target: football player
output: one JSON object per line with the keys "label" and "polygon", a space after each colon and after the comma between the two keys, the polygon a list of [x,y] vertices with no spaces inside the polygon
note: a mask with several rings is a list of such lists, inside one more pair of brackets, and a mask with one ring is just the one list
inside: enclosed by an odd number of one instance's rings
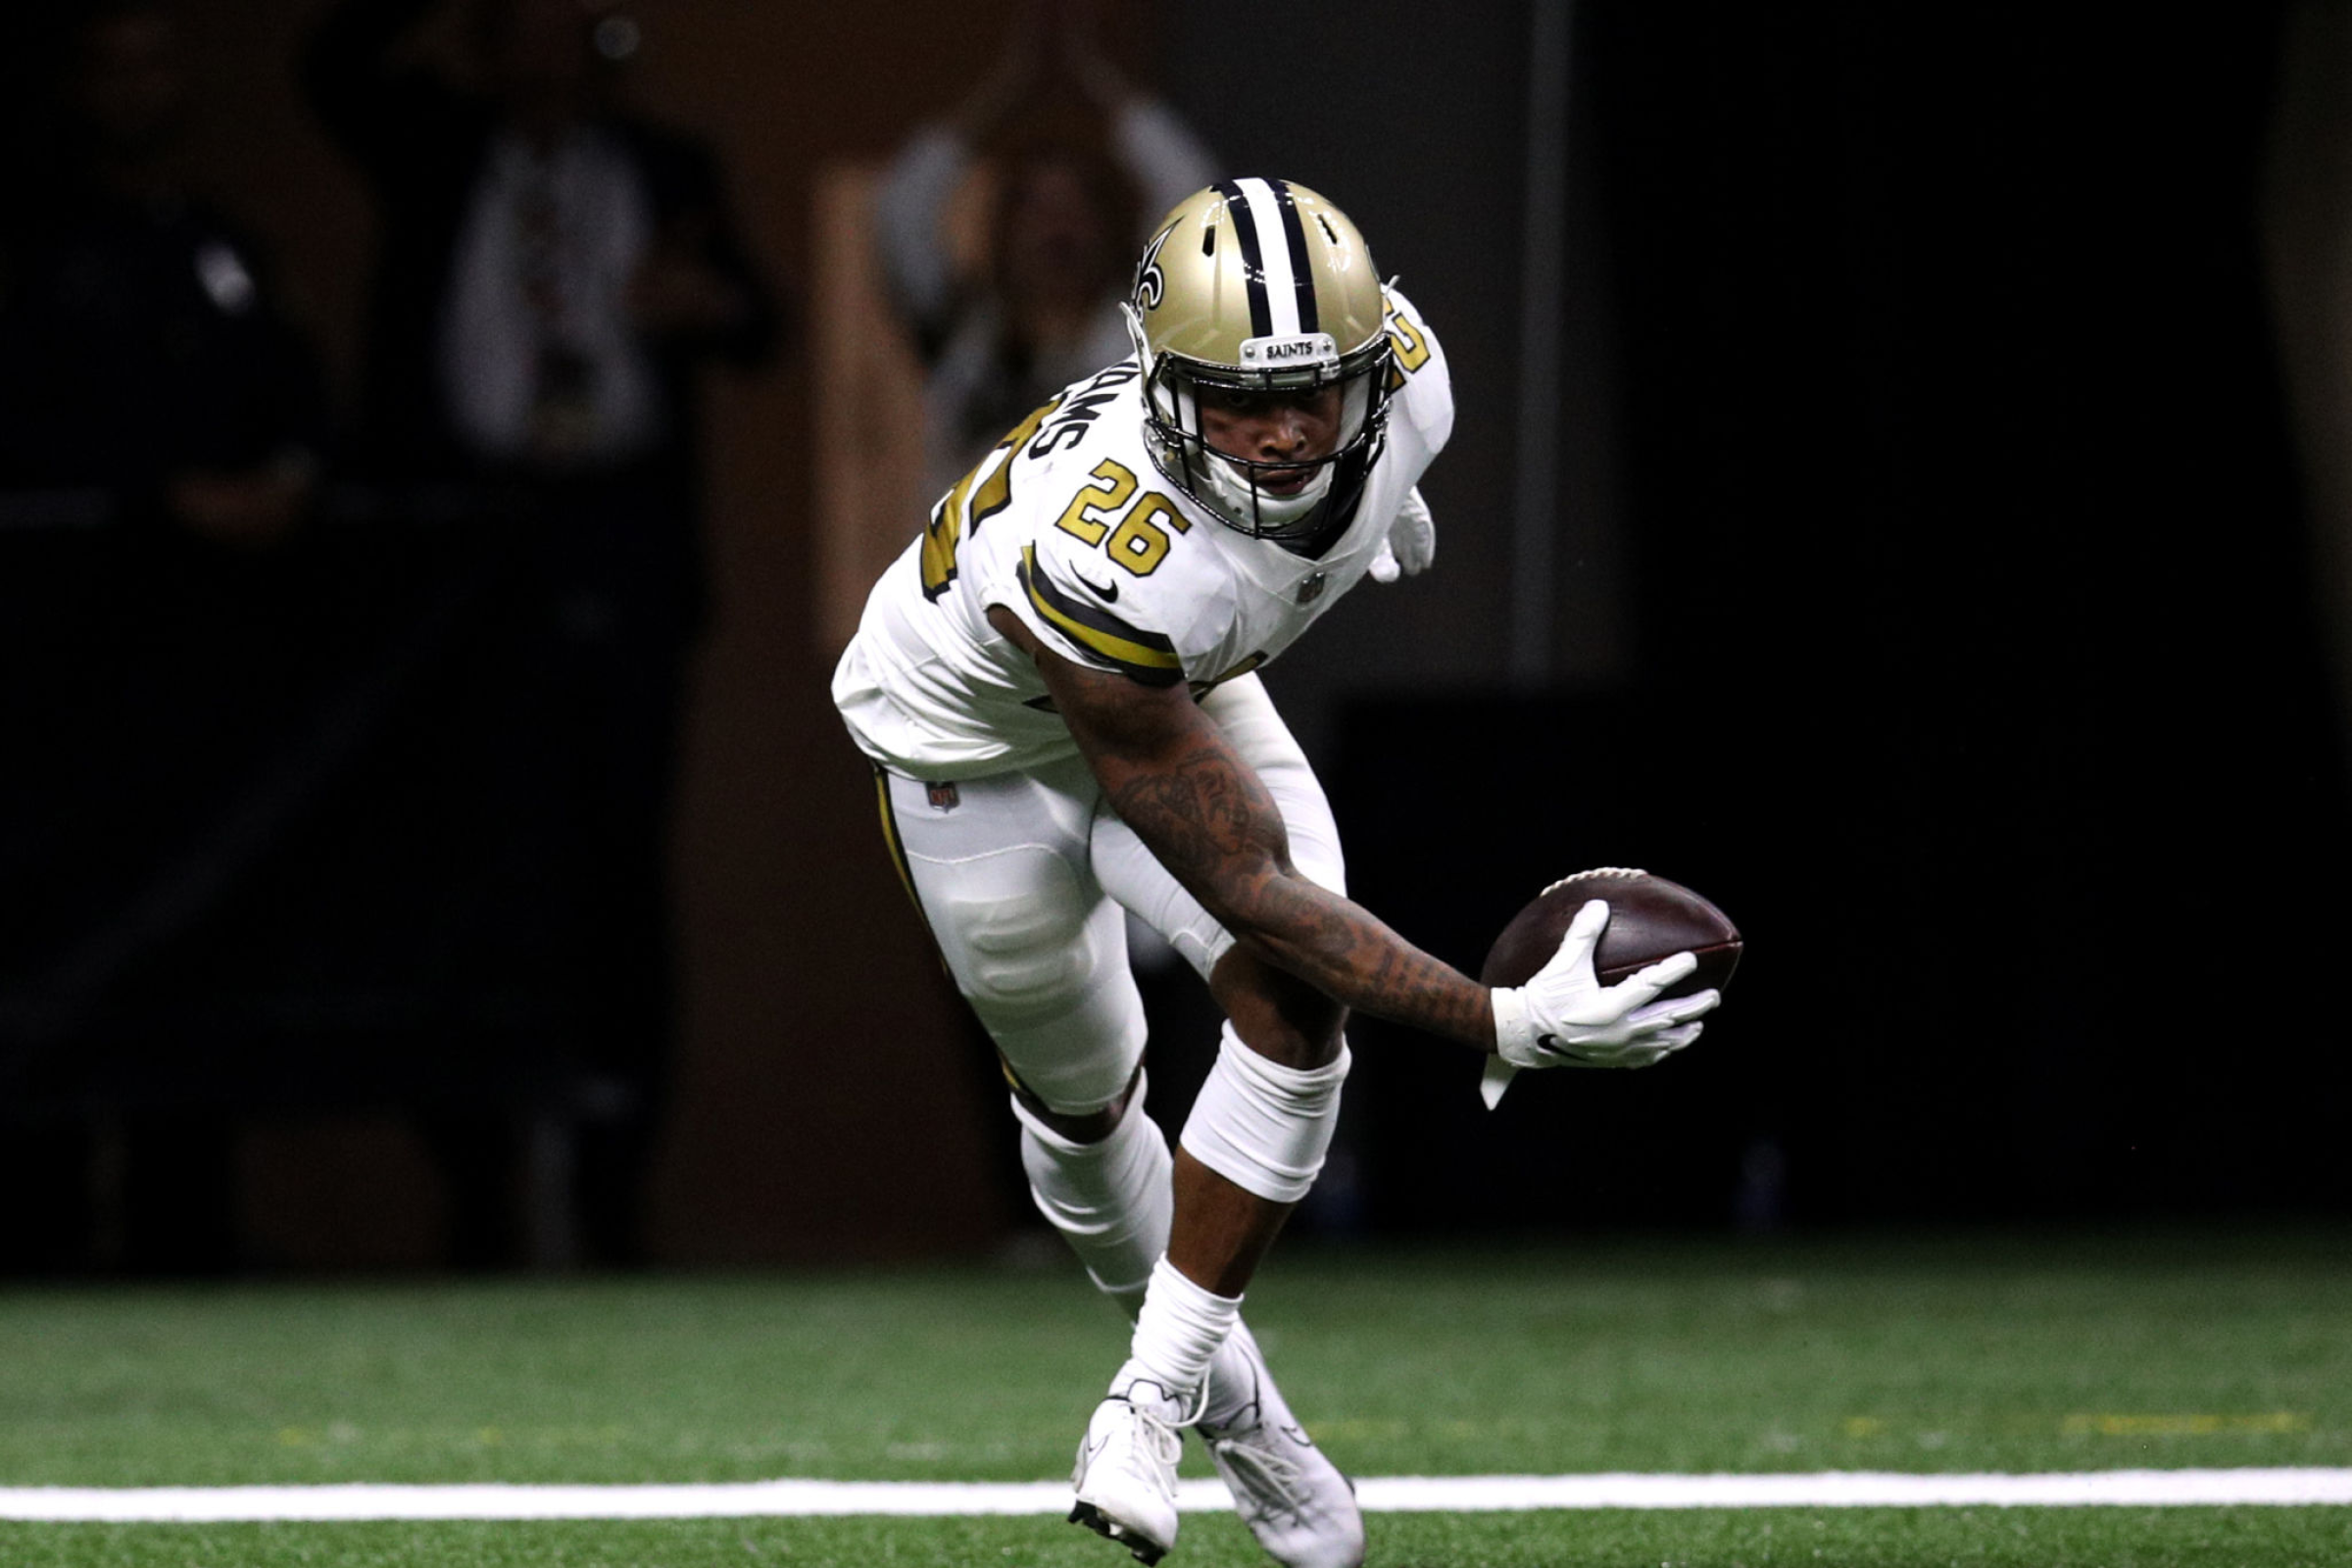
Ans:
{"label": "football player", "polygon": [[[1363,1524],[1348,1483],[1294,1419],[1239,1311],[1245,1286],[1324,1161],[1349,1061],[1343,1023],[1357,1008],[1530,1066],[1642,1066],[1691,1043],[1716,994],[1656,1000],[1693,966],[1684,955],[1603,989],[1591,962],[1600,918],[1579,920],[1553,960],[1524,988],[1491,990],[1414,948],[1346,897],[1341,847],[1322,789],[1256,674],[1359,581],[1426,567],[1434,536],[1415,483],[1449,436],[1453,409],[1444,350],[1410,301],[1380,279],[1358,229],[1324,197],[1282,179],[1232,178],[1196,193],[1165,216],[1140,258],[1126,311],[1135,355],[1073,384],[1023,420],[935,505],[925,532],[882,577],[835,675],[834,696],[858,744],[876,764],[882,819],[895,858],[956,980],[1000,1050],[1036,1202],[1134,1322],[1131,1347],[1080,1445],[1072,1516],[1153,1563],[1176,1540],[1175,1472],[1184,1429],[1198,1432],[1258,1542],[1291,1568],[1349,1568],[1363,1556]],[[1145,1113],[1145,1016],[1126,963],[1123,909],[1156,929],[1204,978],[1226,1017],[1220,1053],[1172,1152]]]}

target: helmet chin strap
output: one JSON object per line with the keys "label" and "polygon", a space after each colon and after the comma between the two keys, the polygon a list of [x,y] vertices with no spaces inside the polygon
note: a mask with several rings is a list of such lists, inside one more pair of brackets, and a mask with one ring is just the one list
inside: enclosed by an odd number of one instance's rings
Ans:
{"label": "helmet chin strap", "polygon": [[[1201,461],[1191,466],[1208,493],[1195,497],[1244,530],[1253,532],[1265,528],[1286,531],[1305,517],[1328,497],[1335,479],[1335,466],[1327,463],[1317,469],[1296,495],[1278,496],[1257,487],[1242,469],[1208,445],[1203,435],[1195,437]],[[1177,429],[1201,430],[1198,401],[1188,387],[1165,387],[1166,403],[1160,402],[1164,390],[1155,384],[1146,392]]]}
{"label": "helmet chin strap", "polygon": [[1330,464],[1318,468],[1297,494],[1277,497],[1256,486],[1211,449],[1208,462],[1203,465],[1206,480],[1232,514],[1286,528],[1303,518],[1328,496],[1335,478]]}

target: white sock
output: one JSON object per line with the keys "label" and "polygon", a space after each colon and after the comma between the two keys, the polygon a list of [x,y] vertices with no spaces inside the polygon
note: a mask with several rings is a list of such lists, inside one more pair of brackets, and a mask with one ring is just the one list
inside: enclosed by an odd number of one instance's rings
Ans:
{"label": "white sock", "polygon": [[1205,1377],[1209,1362],[1238,1320],[1242,1298],[1222,1298],[1192,1282],[1162,1256],[1153,1269],[1149,1290],[1133,1335],[1130,1358],[1112,1383],[1114,1394],[1141,1378],[1154,1382],[1167,1395],[1189,1401]]}

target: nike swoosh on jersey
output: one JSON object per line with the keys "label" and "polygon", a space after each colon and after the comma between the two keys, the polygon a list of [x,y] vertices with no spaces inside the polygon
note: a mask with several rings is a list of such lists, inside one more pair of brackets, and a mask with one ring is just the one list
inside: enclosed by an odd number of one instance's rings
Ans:
{"label": "nike swoosh on jersey", "polygon": [[1107,586],[1099,584],[1078,574],[1073,571],[1072,575],[1081,585],[1094,593],[1106,603],[1115,603],[1119,595],[1118,586],[1114,583]]}
{"label": "nike swoosh on jersey", "polygon": [[1036,562],[1036,546],[1024,543],[1016,571],[1021,586],[1042,621],[1091,659],[1149,686],[1172,685],[1183,679],[1183,665],[1172,641],[1163,635],[1137,626],[1061,589]]}

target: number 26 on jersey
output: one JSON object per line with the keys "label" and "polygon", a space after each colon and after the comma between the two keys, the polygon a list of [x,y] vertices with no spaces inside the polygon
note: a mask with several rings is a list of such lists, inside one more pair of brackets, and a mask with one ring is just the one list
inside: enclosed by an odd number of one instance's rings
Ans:
{"label": "number 26 on jersey", "polygon": [[1102,546],[1110,560],[1136,576],[1146,576],[1156,570],[1171,546],[1170,528],[1181,535],[1192,527],[1167,495],[1149,491],[1135,501],[1139,479],[1126,466],[1107,458],[1097,465],[1088,482],[1079,489],[1057,519],[1056,526],[1092,546]]}

